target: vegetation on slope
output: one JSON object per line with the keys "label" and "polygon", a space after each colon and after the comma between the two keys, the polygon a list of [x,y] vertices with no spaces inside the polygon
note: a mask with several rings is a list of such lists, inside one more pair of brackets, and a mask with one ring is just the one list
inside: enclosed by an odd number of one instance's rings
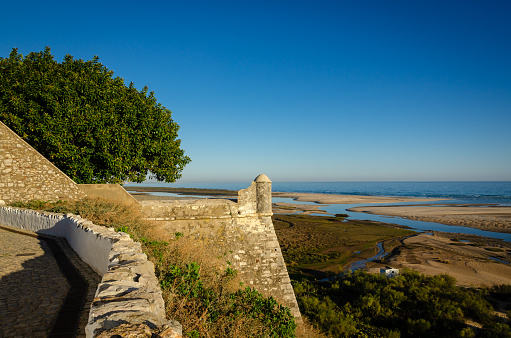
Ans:
{"label": "vegetation on slope", "polygon": [[415,272],[408,271],[395,278],[388,279],[384,276],[371,274],[360,271],[338,275],[334,281],[321,282],[316,280],[330,276],[335,272],[341,272],[354,260],[364,259],[374,255],[376,242],[384,242],[386,251],[390,251],[401,241],[395,236],[406,236],[413,233],[388,224],[359,221],[346,221],[342,216],[332,217],[301,215],[274,215],[274,223],[284,257],[292,278],[296,296],[302,313],[315,325],[325,333],[335,337],[511,337],[511,331],[507,323],[496,316],[492,305],[511,300],[511,285],[504,285],[488,290],[479,290],[455,286],[455,279],[446,275],[428,277]]}
{"label": "vegetation on slope", "polygon": [[511,330],[509,326],[494,315],[494,309],[485,298],[488,294],[488,290],[479,290],[459,287],[455,285],[455,279],[446,275],[439,275],[430,277],[411,271],[405,272],[394,278],[388,278],[382,275],[370,274],[360,271],[343,275],[333,282],[316,282],[306,281],[298,282],[294,285],[301,311],[314,323],[320,324],[320,328],[337,337],[476,337],[511,337]]}
{"label": "vegetation on slope", "polygon": [[80,215],[96,224],[113,228],[130,234],[133,239],[141,243],[144,251],[155,265],[156,274],[160,281],[164,297],[168,317],[179,321],[183,326],[183,334],[188,337],[294,337],[298,334],[304,337],[320,337],[311,329],[300,327],[298,331],[289,309],[280,305],[271,297],[265,297],[252,288],[242,286],[239,279],[229,263],[220,258],[211,256],[210,251],[201,242],[185,238],[178,234],[167,234],[143,219],[134,208],[97,199],[86,198],[75,202],[62,202],[52,203],[37,201],[26,203],[15,203],[13,206],[63,213],[71,213]]}

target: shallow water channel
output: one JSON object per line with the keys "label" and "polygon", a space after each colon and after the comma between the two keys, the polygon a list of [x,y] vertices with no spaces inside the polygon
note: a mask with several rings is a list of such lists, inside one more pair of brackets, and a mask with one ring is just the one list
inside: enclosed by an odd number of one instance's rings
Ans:
{"label": "shallow water channel", "polygon": [[[364,204],[319,204],[319,208],[332,215],[339,214],[347,214],[350,219],[361,220],[368,220],[386,223],[390,223],[409,227],[412,230],[419,232],[436,231],[467,234],[476,235],[493,238],[500,239],[511,242],[511,234],[486,231],[468,227],[448,225],[438,223],[412,220],[398,217],[348,211],[347,209],[362,206],[375,205],[409,205],[418,203],[405,202],[400,203],[386,203]],[[316,202],[308,202],[296,201],[291,198],[273,198],[273,203],[285,202],[286,203],[313,205],[318,205]],[[446,204],[446,201],[435,201],[430,204]],[[317,215],[326,216],[323,214],[312,214]]]}
{"label": "shallow water channel", "polygon": [[378,251],[376,255],[372,257],[362,260],[351,263],[350,267],[347,269],[350,271],[354,271],[363,268],[365,268],[366,264],[366,263],[381,259],[390,253],[384,251],[383,244],[382,242],[378,242],[377,245]]}
{"label": "shallow water channel", "polygon": [[[438,223],[412,220],[399,217],[387,216],[373,214],[348,211],[348,209],[361,206],[366,206],[369,204],[335,204],[329,205],[323,204],[319,204],[319,209],[323,210],[332,215],[339,214],[347,214],[350,219],[361,220],[368,220],[386,223],[396,224],[409,227],[412,230],[419,232],[437,231],[455,233],[469,234],[500,239],[511,242],[511,234],[485,231],[468,227],[446,225]],[[390,253],[384,251],[382,242],[377,243],[378,250],[377,254],[372,257],[352,263],[348,269],[350,271],[354,271],[365,267],[367,263],[373,261],[381,259]],[[273,198],[273,203],[288,203],[295,204],[318,205],[316,202],[308,202],[296,201],[291,198]],[[409,205],[418,203],[405,202],[400,203],[379,203],[373,205]],[[430,204],[445,204],[445,201],[435,201]],[[313,214],[311,215],[328,216],[324,214]]]}
{"label": "shallow water channel", "polygon": [[[348,211],[347,209],[363,206],[374,205],[406,205],[417,204],[417,202],[383,203],[365,204],[319,204],[315,202],[311,202],[297,201],[292,198],[272,197],[272,203],[286,203],[312,205],[319,205],[319,209],[323,210],[332,215],[339,214],[347,214],[350,219],[359,220],[368,220],[386,223],[390,223],[409,227],[412,230],[419,232],[436,231],[477,235],[492,238],[500,239],[511,242],[511,234],[486,231],[468,227],[446,225],[438,223],[413,220],[398,217]],[[220,198],[217,196],[205,196],[185,195],[173,193],[161,192],[150,192],[147,194],[158,196],[187,197],[196,199],[199,198]],[[433,201],[429,203],[425,202],[420,202],[420,204],[429,204],[433,205],[438,204],[457,203],[453,200],[451,201]],[[327,216],[324,214],[310,214],[312,215]]]}
{"label": "shallow water channel", "polygon": [[[446,225],[438,223],[412,220],[399,217],[387,216],[373,214],[348,211],[348,209],[361,206],[374,205],[404,205],[417,204],[417,202],[385,203],[363,204],[319,204],[315,202],[311,202],[297,201],[292,198],[274,197],[271,203],[283,203],[313,205],[318,205],[320,210],[324,211],[331,215],[340,214],[347,214],[350,219],[359,220],[369,220],[378,222],[395,224],[409,227],[410,229],[418,232],[439,231],[444,232],[468,234],[500,239],[511,242],[511,234],[485,231],[468,227]],[[365,267],[366,263],[384,258],[388,254],[384,250],[382,242],[377,243],[378,250],[377,254],[372,257],[352,263],[349,268],[350,272]],[[162,192],[151,192],[150,195],[163,196],[199,198],[218,198],[218,196],[204,196],[186,195]],[[450,203],[445,201],[431,201],[430,205]],[[328,215],[318,213],[310,215],[324,216]],[[422,204],[428,204],[424,202],[419,202]],[[455,201],[450,202],[455,203]]]}

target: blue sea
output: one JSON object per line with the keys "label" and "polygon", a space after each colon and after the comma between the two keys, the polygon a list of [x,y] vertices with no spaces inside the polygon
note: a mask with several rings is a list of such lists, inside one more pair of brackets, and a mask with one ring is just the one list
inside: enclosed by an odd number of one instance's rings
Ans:
{"label": "blue sea", "polygon": [[[272,191],[336,194],[379,196],[405,196],[435,198],[445,198],[450,199],[452,203],[488,203],[511,206],[511,181],[504,182],[273,182]],[[140,184],[129,184],[125,186],[159,186],[216,189],[240,190],[249,186],[251,182],[241,183],[177,183],[167,184],[159,182],[147,182]]]}

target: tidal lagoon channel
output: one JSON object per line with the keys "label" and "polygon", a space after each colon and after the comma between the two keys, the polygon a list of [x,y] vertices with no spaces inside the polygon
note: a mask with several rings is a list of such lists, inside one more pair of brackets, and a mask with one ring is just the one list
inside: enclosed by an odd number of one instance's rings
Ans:
{"label": "tidal lagoon channel", "polygon": [[[511,242],[511,234],[486,231],[468,227],[448,225],[438,223],[412,220],[400,217],[376,215],[377,214],[362,213],[349,211],[349,209],[362,206],[366,206],[369,204],[318,204],[314,202],[308,202],[296,201],[291,198],[273,198],[273,203],[277,203],[282,202],[287,203],[313,205],[319,205],[320,209],[332,215],[339,214],[347,214],[350,219],[359,220],[368,220],[405,226],[409,227],[412,230],[419,232],[437,231],[444,232],[468,234],[500,239]],[[400,203],[375,203],[369,205],[409,205],[418,203],[402,202]],[[430,204],[446,204],[446,201],[435,201]],[[311,214],[324,216],[326,214]],[[423,201],[421,204],[425,204]]]}

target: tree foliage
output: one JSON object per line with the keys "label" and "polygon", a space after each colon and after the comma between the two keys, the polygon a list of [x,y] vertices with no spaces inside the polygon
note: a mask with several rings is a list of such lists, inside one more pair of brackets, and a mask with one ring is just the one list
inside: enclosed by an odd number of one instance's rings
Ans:
{"label": "tree foliage", "polygon": [[8,58],[0,58],[0,119],[15,132],[77,183],[119,183],[124,181],[143,182],[148,173],[160,181],[172,182],[179,178],[184,167],[190,160],[184,153],[177,138],[179,126],[172,120],[172,112],[158,103],[153,92],[148,93],[147,86],[139,92],[131,82],[127,87],[121,77],[113,77],[113,72],[100,63],[97,55],[90,61],[77,60],[68,54],[61,63],[55,61],[48,46],[44,51],[30,53],[24,57],[14,48]]}

